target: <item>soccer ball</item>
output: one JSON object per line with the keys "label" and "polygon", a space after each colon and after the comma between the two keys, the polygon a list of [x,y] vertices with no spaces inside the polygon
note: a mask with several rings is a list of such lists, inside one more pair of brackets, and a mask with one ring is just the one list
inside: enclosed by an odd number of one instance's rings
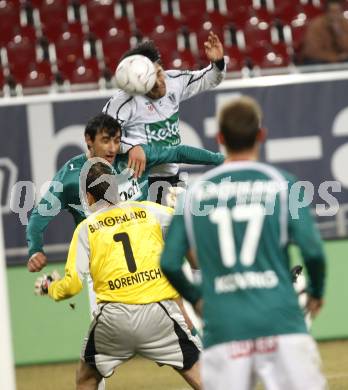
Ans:
{"label": "soccer ball", "polygon": [[156,72],[154,64],[146,57],[142,55],[133,55],[123,59],[118,65],[115,74],[117,87],[132,95],[143,95],[148,93],[153,87],[156,81]]}

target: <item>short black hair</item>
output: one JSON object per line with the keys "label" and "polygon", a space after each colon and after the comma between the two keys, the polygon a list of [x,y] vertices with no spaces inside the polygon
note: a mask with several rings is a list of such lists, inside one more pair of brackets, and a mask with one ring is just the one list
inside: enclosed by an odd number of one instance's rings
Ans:
{"label": "short black hair", "polygon": [[238,152],[250,149],[255,145],[258,134],[260,130],[262,113],[260,106],[253,98],[244,95],[243,97],[233,100],[222,108],[219,117],[219,130],[224,138],[226,148],[230,151]]}
{"label": "short black hair", "polygon": [[131,49],[124,53],[120,60],[121,61],[125,58],[130,56],[133,55],[142,55],[146,57],[152,61],[152,62],[156,62],[161,63],[161,56],[159,51],[154,42],[154,41],[149,40],[151,41],[146,41],[142,42],[135,47],[135,48]]}
{"label": "short black hair", "polygon": [[86,180],[86,191],[91,194],[96,202],[100,200],[104,200],[109,203],[113,203],[111,199],[106,199],[106,193],[110,186],[110,182],[106,180],[102,181],[99,184],[94,182],[103,175],[111,175],[113,174],[111,166],[102,162],[95,162],[89,169]]}
{"label": "short black hair", "polygon": [[89,120],[85,128],[84,134],[89,136],[92,141],[94,141],[97,133],[102,132],[106,132],[110,137],[114,137],[119,132],[121,136],[121,127],[118,121],[109,115],[102,113],[100,113]]}

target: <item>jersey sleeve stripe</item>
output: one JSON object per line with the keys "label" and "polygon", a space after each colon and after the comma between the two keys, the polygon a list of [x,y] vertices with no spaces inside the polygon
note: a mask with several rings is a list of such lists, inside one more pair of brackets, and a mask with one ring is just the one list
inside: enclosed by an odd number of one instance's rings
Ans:
{"label": "jersey sleeve stripe", "polygon": [[126,101],[121,104],[116,112],[116,116],[115,116],[118,121],[119,117],[118,119],[119,113],[121,109],[121,108],[131,101],[133,99],[132,95],[131,97],[129,97]]}
{"label": "jersey sleeve stripe", "polygon": [[192,75],[187,85],[187,86],[193,83],[198,81],[206,75],[206,73],[207,73],[213,69],[213,65],[211,64],[207,70],[200,75],[200,76],[195,79],[194,76],[195,75]]}
{"label": "jersey sleeve stripe", "polygon": [[108,114],[108,110],[111,102],[111,98],[107,103],[104,109],[103,110],[104,113],[107,114]]}
{"label": "jersey sleeve stripe", "polygon": [[173,79],[185,76],[189,76],[191,74],[186,71],[185,71],[183,72],[182,72],[178,74],[174,75],[170,75],[169,73],[165,74],[170,78],[174,78]]}
{"label": "jersey sleeve stripe", "polygon": [[190,72],[185,71],[180,73],[176,75],[170,75],[168,72],[167,75],[170,78],[176,78],[186,76],[190,76],[190,78],[187,85],[189,85],[197,81],[198,81],[205,76],[205,74],[213,69],[213,65],[211,64],[200,76],[195,79],[194,77],[195,75]]}

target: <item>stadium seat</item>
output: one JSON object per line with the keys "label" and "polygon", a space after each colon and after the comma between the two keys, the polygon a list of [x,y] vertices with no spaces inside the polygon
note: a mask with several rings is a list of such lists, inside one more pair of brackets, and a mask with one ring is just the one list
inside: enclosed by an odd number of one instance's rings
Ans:
{"label": "stadium seat", "polygon": [[268,24],[270,24],[274,21],[273,20],[274,15],[265,7],[260,7],[262,8],[254,9],[252,11],[252,17],[257,18],[258,22],[259,23],[264,22]]}
{"label": "stadium seat", "polygon": [[249,64],[247,65],[252,67],[257,66],[261,67],[267,54],[271,51],[271,45],[264,41],[247,48],[246,51],[247,63]]}
{"label": "stadium seat", "polygon": [[64,32],[61,36],[57,41],[55,45],[56,55],[57,64],[60,71],[64,73],[70,74],[71,70],[75,68],[75,64],[77,60],[83,58],[84,56],[83,42],[79,36],[75,34],[71,34],[70,32]]}
{"label": "stadium seat", "polygon": [[63,34],[67,33],[79,36],[83,40],[83,34],[82,27],[81,23],[77,21],[69,23],[68,22],[62,23],[53,20],[47,24],[43,25],[42,26],[43,35],[47,38],[49,42],[55,43],[61,38]]}
{"label": "stadium seat", "polygon": [[97,60],[94,58],[84,59],[80,58],[75,62],[73,67],[69,67],[69,69],[60,69],[61,72],[64,78],[68,79],[71,84],[97,84],[99,80],[100,74]]}
{"label": "stadium seat", "polygon": [[180,30],[181,26],[181,25],[180,21],[170,14],[164,14],[166,15],[161,15],[158,20],[158,25],[164,25],[165,29],[169,31],[173,31],[177,32]]}
{"label": "stadium seat", "polygon": [[305,23],[298,23],[300,24],[295,24],[291,25],[292,47],[293,45],[294,50],[297,51],[299,50],[302,43],[307,26]]}
{"label": "stadium seat", "polygon": [[154,32],[159,24],[160,24],[159,19],[159,15],[155,15],[147,14],[143,16],[136,18],[135,21],[137,34],[141,36],[145,36],[149,35]]}
{"label": "stadium seat", "polygon": [[53,20],[55,24],[61,23],[62,24],[68,22],[67,9],[67,3],[63,0],[46,0],[42,2],[39,10],[40,18],[41,23],[45,25],[49,25]]}
{"label": "stadium seat", "polygon": [[193,14],[189,14],[182,16],[180,20],[183,27],[184,27],[188,30],[193,32],[198,30],[202,28],[202,26],[206,20],[206,13],[199,13],[195,14],[191,13]]}
{"label": "stadium seat", "polygon": [[53,76],[50,63],[46,61],[31,63],[29,67],[28,66],[28,71],[26,75],[22,80],[18,80],[22,85],[23,89],[39,88],[50,87],[53,80]]}
{"label": "stadium seat", "polygon": [[103,38],[111,28],[115,28],[119,31],[122,31],[130,36],[130,29],[129,20],[125,17],[116,18],[116,11],[114,2],[110,0],[104,1],[93,0],[86,3],[87,14],[88,16],[88,23],[90,32],[100,39],[104,39]]}
{"label": "stadium seat", "polygon": [[179,5],[181,18],[185,19],[186,17],[190,17],[194,15],[199,16],[199,15],[203,15],[208,11],[207,8],[207,4],[206,0],[189,0],[191,1],[183,0],[179,0]]}
{"label": "stadium seat", "polygon": [[15,78],[19,78],[22,80],[25,76],[28,70],[28,64],[36,62],[36,48],[35,43],[31,42],[28,38],[17,35],[9,42],[6,48],[9,66],[11,72]]}
{"label": "stadium seat", "polygon": [[265,42],[270,43],[272,42],[271,31],[270,25],[265,22],[258,23],[257,21],[254,25],[252,18],[246,25],[243,31],[244,31],[244,35],[246,46],[247,47],[256,45]]}
{"label": "stadium seat", "polygon": [[232,12],[230,12],[230,18],[236,27],[236,29],[243,29],[247,22],[249,21],[253,14],[252,13],[252,9],[249,7],[244,6],[240,6],[235,8],[234,8]]}
{"label": "stadium seat", "polygon": [[15,27],[20,25],[19,11],[14,3],[9,2],[4,0],[0,0],[0,24],[1,28],[0,39],[0,45],[5,46],[13,37],[13,31]]}
{"label": "stadium seat", "polygon": [[104,38],[102,44],[104,56],[104,61],[106,66],[110,72],[114,73],[121,56],[125,53],[124,52],[130,49],[130,41],[126,34],[122,32],[117,33],[111,29]]}
{"label": "stadium seat", "polygon": [[[209,30],[213,30],[215,32],[219,35],[221,40],[223,40],[223,33],[224,27],[233,23],[233,21],[231,15],[224,15],[217,11],[211,11],[206,14],[206,20],[203,25],[204,28]],[[211,24],[209,27],[209,23]]]}
{"label": "stadium seat", "polygon": [[226,4],[227,15],[232,19],[238,29],[242,29],[245,23],[249,20],[252,15],[254,11],[253,6],[252,8],[253,2],[252,0],[225,0]]}
{"label": "stadium seat", "polygon": [[272,47],[263,59],[263,61],[259,64],[261,68],[274,68],[285,67],[289,66],[290,62],[289,48],[283,43],[278,43],[280,44],[274,45]]}
{"label": "stadium seat", "polygon": [[28,2],[31,6],[35,8],[40,9],[41,6],[44,1],[45,0],[29,0]]}
{"label": "stadium seat", "polygon": [[303,4],[301,8],[301,12],[305,14],[307,18],[307,20],[309,20],[323,13],[323,8],[319,6],[315,6],[311,3],[306,3],[308,4]]}
{"label": "stadium seat", "polygon": [[181,20],[176,19],[173,15],[168,14],[166,15],[147,15],[136,19],[136,25],[137,33],[142,36],[147,36],[157,31],[163,31],[163,30],[176,32],[180,30],[182,26]]}
{"label": "stadium seat", "polygon": [[165,5],[165,1],[157,0],[134,0],[130,2],[133,6],[134,18],[136,19],[140,19],[143,17],[147,15],[152,15],[153,17],[159,15],[164,14],[162,7]]}
{"label": "stadium seat", "polygon": [[289,24],[291,24],[293,20],[297,19],[299,14],[301,13],[301,9],[300,4],[298,1],[285,2],[282,0],[273,0],[274,2],[274,16],[283,24],[291,25]]}
{"label": "stadium seat", "polygon": [[161,56],[166,57],[168,52],[169,53],[174,52],[178,50],[177,39],[177,35],[175,31],[170,31],[164,30],[161,32],[154,31],[149,37],[150,39],[154,41],[155,44],[159,50],[161,54]]}
{"label": "stadium seat", "polygon": [[239,49],[236,45],[232,45],[234,46],[225,47],[225,54],[228,58],[227,69],[228,72],[239,71],[245,66],[245,53]]}
{"label": "stadium seat", "polygon": [[232,12],[233,13],[235,9],[240,7],[251,8],[253,7],[253,0],[225,0],[226,7],[228,12]]}
{"label": "stadium seat", "polygon": [[42,32],[49,42],[56,42],[63,33],[67,31],[78,33],[82,34],[82,25],[78,22],[69,22],[68,17],[67,5],[65,0],[45,0],[42,5],[39,11],[40,15],[41,26]]}
{"label": "stadium seat", "polygon": [[110,18],[103,22],[100,19],[100,23],[94,23],[89,25],[90,32],[94,38],[103,39],[112,28],[116,33],[123,32],[129,39],[131,35],[130,27],[129,22],[127,18],[121,18],[117,19],[113,18]]}
{"label": "stadium seat", "polygon": [[14,30],[15,34],[14,36],[16,35],[20,35],[23,37],[25,37],[34,43],[37,41],[36,32],[34,26],[30,25],[27,25],[18,27]]}
{"label": "stadium seat", "polygon": [[32,42],[35,43],[37,39],[36,36],[36,32],[34,27],[30,25],[22,26],[18,25],[14,25],[11,30],[6,31],[6,32],[3,36],[2,32],[2,28],[1,30],[0,37],[0,46],[6,46],[14,37],[18,35],[26,38]]}
{"label": "stadium seat", "polygon": [[187,49],[171,53],[170,57],[166,59],[165,58],[164,65],[163,63],[165,69],[173,69],[188,70],[199,69],[199,61],[195,57],[191,51]]}

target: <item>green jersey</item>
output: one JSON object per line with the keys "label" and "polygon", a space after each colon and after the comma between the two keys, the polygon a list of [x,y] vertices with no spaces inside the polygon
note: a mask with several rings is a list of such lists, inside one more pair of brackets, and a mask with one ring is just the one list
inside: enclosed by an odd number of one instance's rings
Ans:
{"label": "green jersey", "polygon": [[[187,193],[185,203],[181,202],[182,208],[177,210],[168,232],[161,263],[164,272],[177,290],[187,299],[194,303],[202,296],[204,304],[204,342],[206,347],[234,340],[245,340],[281,334],[306,333],[304,317],[292,284],[289,268],[288,246],[291,240],[299,245],[309,274],[311,295],[318,298],[322,297],[325,265],[325,261],[320,236],[307,207],[297,208],[293,196],[289,197],[290,189],[295,181],[293,177],[268,165],[250,161],[227,163],[205,174]],[[183,258],[190,246],[194,250],[202,273],[202,285],[198,287],[189,283],[181,270]]]}
{"label": "green jersey", "polygon": [[[80,187],[79,183],[81,170],[87,160],[86,154],[81,154],[69,160],[55,175],[48,191],[33,210],[27,228],[27,239],[30,257],[34,252],[43,252],[43,233],[49,223],[62,209],[66,209],[73,217],[76,225],[86,218],[84,209],[80,200]],[[116,156],[113,166],[116,174],[122,174],[122,183],[118,186],[121,200],[146,200],[148,195],[148,177],[150,169],[158,165],[165,163],[179,163],[213,165],[220,165],[223,161],[223,155],[220,153],[215,153],[202,149],[187,146],[167,147],[160,147],[152,145],[142,145],[146,156],[146,168],[141,178],[135,179],[131,175],[125,176],[124,174],[128,161],[128,154],[120,154]]]}

